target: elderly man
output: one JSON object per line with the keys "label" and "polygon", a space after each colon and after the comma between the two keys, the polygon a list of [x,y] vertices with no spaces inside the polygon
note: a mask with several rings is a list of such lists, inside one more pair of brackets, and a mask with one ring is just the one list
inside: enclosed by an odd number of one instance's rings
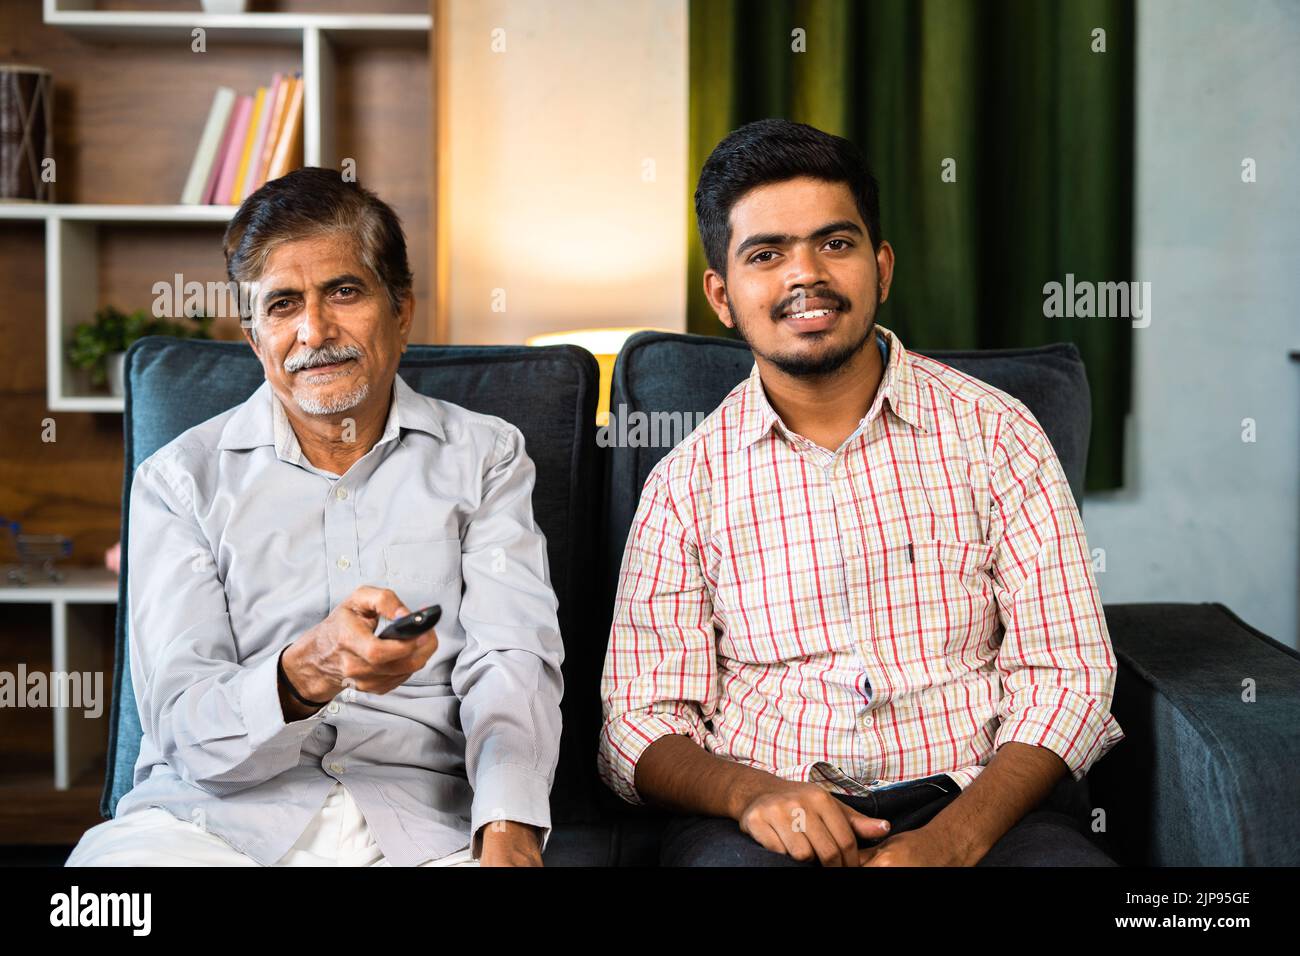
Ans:
{"label": "elderly man", "polygon": [[[559,751],[562,647],[545,545],[530,508],[535,471],[519,431],[507,422],[415,393],[396,373],[413,319],[412,283],[401,225],[389,206],[334,171],[308,167],[269,183],[246,200],[226,231],[225,252],[230,279],[257,290],[245,332],[267,379],[246,402],[187,431],[141,464],[133,480],[128,544],[131,669],[144,734],[132,790],[120,800],[115,818],[87,831],[67,865],[538,865],[550,831],[548,796]],[[380,639],[376,633],[389,621],[435,603],[442,608],[437,628],[411,640]]]}

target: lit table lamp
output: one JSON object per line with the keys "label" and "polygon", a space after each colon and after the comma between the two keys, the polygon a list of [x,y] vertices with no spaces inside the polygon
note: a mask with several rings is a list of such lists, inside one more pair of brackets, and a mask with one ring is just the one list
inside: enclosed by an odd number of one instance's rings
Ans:
{"label": "lit table lamp", "polygon": [[675,330],[646,327],[626,327],[622,328],[593,328],[542,334],[526,338],[525,344],[531,346],[543,346],[565,344],[576,345],[592,353],[598,361],[600,372],[599,398],[596,419],[597,426],[607,425],[609,421],[612,374],[617,357],[628,337],[639,331],[655,331],[674,332]]}

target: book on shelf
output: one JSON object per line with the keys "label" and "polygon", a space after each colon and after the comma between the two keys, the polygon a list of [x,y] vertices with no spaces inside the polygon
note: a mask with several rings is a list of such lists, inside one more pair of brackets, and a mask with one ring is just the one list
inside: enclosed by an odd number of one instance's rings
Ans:
{"label": "book on shelf", "polygon": [[242,201],[245,185],[249,178],[249,166],[257,132],[261,124],[261,115],[265,105],[266,87],[259,87],[253,99],[248,132],[244,139],[244,145],[242,150],[234,184],[228,201],[234,205]]}
{"label": "book on shelf", "polygon": [[225,132],[235,100],[235,91],[227,87],[219,87],[215,94],[192,165],[183,190],[181,200],[182,204],[199,204],[203,202],[210,182],[213,167],[224,143]]}
{"label": "book on shelf", "polygon": [[211,203],[224,204],[228,202],[237,172],[239,159],[248,127],[251,113],[252,97],[248,95],[238,95],[230,123],[230,133],[222,163],[222,170]]}
{"label": "book on shelf", "polygon": [[203,191],[198,202],[202,204],[211,204],[220,178],[224,160],[232,133],[232,121],[237,98],[234,90],[229,90],[228,105],[224,112],[225,117],[221,134],[217,148],[214,154]]}
{"label": "book on shelf", "polygon": [[262,159],[267,142],[276,99],[283,77],[279,72],[273,75],[271,86],[266,88],[258,121],[256,134],[252,141],[248,174],[244,180],[242,193],[235,201],[240,202],[253,192],[262,182],[267,165]]}
{"label": "book on shelf", "polygon": [[300,74],[289,75],[275,73],[269,86],[260,86],[253,94],[240,94],[225,86],[216,91],[181,197],[183,204],[238,204],[271,179],[277,178],[301,165],[303,153],[303,82]]}
{"label": "book on shelf", "polygon": [[264,142],[260,160],[258,176],[259,182],[265,182],[267,177],[284,113],[288,91],[292,84],[293,77],[277,74],[278,80],[275,91],[274,102],[269,121],[267,136]]}
{"label": "book on shelf", "polygon": [[301,77],[295,77],[291,83],[280,132],[267,174],[267,181],[279,178],[302,164],[302,131],[304,90]]}

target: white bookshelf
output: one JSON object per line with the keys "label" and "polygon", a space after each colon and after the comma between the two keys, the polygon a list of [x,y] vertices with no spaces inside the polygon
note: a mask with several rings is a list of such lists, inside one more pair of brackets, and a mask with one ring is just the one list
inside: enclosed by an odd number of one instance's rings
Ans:
{"label": "white bookshelf", "polygon": [[99,702],[104,711],[97,718],[89,717],[78,707],[53,707],[53,777],[55,790],[65,790],[103,755],[103,727],[107,717],[112,689],[111,656],[103,653],[102,615],[93,613],[93,606],[115,606],[118,598],[117,576],[105,569],[63,568],[65,579],[61,583],[41,582],[35,578],[25,587],[7,582],[8,565],[0,568],[0,604],[48,605],[51,616],[51,671],[58,673],[100,672],[102,676],[102,696]]}
{"label": "white bookshelf", "polygon": [[270,13],[212,14],[200,10],[173,12],[95,10],[92,0],[45,0],[44,21],[90,39],[100,38],[112,42],[188,40],[196,27],[220,38],[245,42],[283,43],[296,41],[307,32],[330,34],[342,41],[362,39],[387,43],[404,41],[421,42],[420,35],[431,31],[431,16],[420,14],[316,14]]}
{"label": "white bookshelf", "polygon": [[[190,41],[194,28],[206,30],[209,53],[218,56],[221,42],[256,42],[300,48],[304,91],[303,158],[306,165],[337,166],[341,159],[335,147],[335,51],[341,46],[428,46],[433,17],[419,14],[316,14],[252,13],[224,15],[202,13],[96,10],[92,0],[44,0],[43,21],[75,34],[84,41],[120,44]],[[46,281],[47,401],[51,411],[122,412],[123,398],[90,391],[81,374],[66,361],[65,341],[77,323],[90,320],[97,308],[97,283],[88,277],[98,276],[98,234],[101,226],[156,223],[177,226],[210,227],[228,222],[237,207],[194,205],[96,205],[0,202],[0,220],[40,222],[45,228]]]}

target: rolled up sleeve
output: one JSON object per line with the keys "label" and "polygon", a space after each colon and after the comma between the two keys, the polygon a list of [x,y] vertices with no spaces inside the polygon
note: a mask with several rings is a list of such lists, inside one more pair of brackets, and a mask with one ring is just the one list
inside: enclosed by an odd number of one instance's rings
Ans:
{"label": "rolled up sleeve", "polygon": [[563,649],[544,536],[535,523],[531,504],[536,470],[525,450],[523,435],[512,425],[501,430],[485,472],[478,506],[467,525],[462,542],[463,594],[459,617],[467,639],[452,672],[453,690],[461,700],[461,721],[466,740],[466,769],[474,794],[471,807],[472,852],[476,859],[482,852],[482,826],[497,820],[518,822],[541,828],[543,850],[551,833],[549,798],[558,759],[561,723]]}
{"label": "rolled up sleeve", "polygon": [[649,476],[635,516],[624,555],[602,679],[603,725],[598,748],[598,773],[605,784],[630,804],[644,803],[635,787],[635,768],[645,750],[658,739],[676,733],[706,748],[706,717],[716,710],[718,686],[712,600],[708,593],[695,542],[673,504],[660,466]]}
{"label": "rolled up sleeve", "polygon": [[210,545],[200,527],[184,485],[163,463],[150,460],[141,465],[132,482],[129,537],[128,604],[130,662],[137,706],[144,734],[156,743],[163,758],[183,780],[219,797],[252,787],[298,765],[302,738],[314,718],[286,723],[278,696],[276,655],[270,655],[253,664],[240,664],[223,586]]}
{"label": "rolled up sleeve", "polygon": [[995,545],[993,576],[1004,635],[996,662],[1005,692],[997,707],[1001,723],[994,741],[995,749],[1010,741],[1045,747],[1060,756],[1076,781],[1125,736],[1110,710],[1117,668],[1080,515],[1066,478],[1050,442],[1026,408],[1018,415],[1003,418],[994,443],[991,489],[990,543]]}

